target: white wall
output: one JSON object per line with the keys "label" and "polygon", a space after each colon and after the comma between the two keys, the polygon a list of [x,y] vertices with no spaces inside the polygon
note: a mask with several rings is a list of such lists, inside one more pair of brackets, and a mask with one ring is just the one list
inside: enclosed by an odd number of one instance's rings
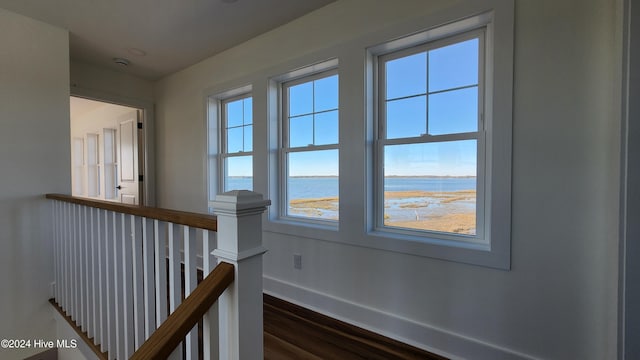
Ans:
{"label": "white wall", "polygon": [[139,105],[137,104],[131,104],[132,100],[138,100],[138,102],[153,102],[153,82],[124,73],[73,60],[70,65],[70,80],[73,94],[84,95],[91,97],[107,98],[107,100],[126,103],[130,105]]}
{"label": "white wall", "polygon": [[[307,236],[294,236],[265,231],[265,244],[269,248],[264,267],[266,291],[413,344],[455,357],[479,359],[518,358],[573,359],[610,359],[616,356],[617,267],[620,118],[617,94],[620,53],[615,0],[517,0],[516,4],[513,141],[512,239],[512,270],[504,271],[348,245]],[[415,23],[450,6],[453,2],[412,0],[394,1],[342,0],[157,82],[155,90],[157,105],[157,190],[159,206],[194,211],[207,211],[205,95],[253,83],[255,110],[255,150],[267,148],[266,78],[328,56],[339,56],[342,71],[364,61],[363,42],[388,40],[371,35],[417,31]],[[266,155],[257,154],[256,191],[267,192]],[[362,92],[354,81],[363,74],[343,72],[340,81],[350,81],[354,103],[363,103]],[[293,270],[292,253],[303,254],[303,270]],[[363,119],[353,118],[353,131],[361,131]],[[340,174],[356,184],[362,174]]]}
{"label": "white wall", "polygon": [[[52,307],[51,311],[56,322],[56,338],[62,340],[67,340],[68,348],[58,348],[58,360],[99,360],[93,351],[85,342],[79,339],[75,329],[70,326],[66,319],[63,318],[57,310]],[[78,340],[73,344],[72,340]]]}
{"label": "white wall", "polygon": [[[54,324],[49,303],[53,269],[52,245],[50,235],[52,228],[50,210],[44,194],[53,192],[70,193],[69,128],[69,55],[68,32],[0,9],[0,247],[0,284],[2,291],[0,298],[0,339],[36,339],[55,340]],[[0,349],[0,359],[21,359],[40,351],[34,349],[13,351]]]}

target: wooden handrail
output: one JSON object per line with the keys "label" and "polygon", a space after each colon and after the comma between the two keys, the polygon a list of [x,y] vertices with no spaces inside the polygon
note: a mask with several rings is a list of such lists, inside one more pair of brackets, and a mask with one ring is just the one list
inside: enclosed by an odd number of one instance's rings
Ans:
{"label": "wooden handrail", "polygon": [[47,199],[55,200],[82,205],[117,212],[175,223],[209,230],[213,231],[217,231],[217,220],[215,216],[203,214],[187,212],[158,208],[131,205],[113,202],[95,200],[59,194],[46,194]]}
{"label": "wooden handrail", "polygon": [[218,299],[218,298],[234,280],[234,265],[222,261],[196,288],[143,344],[132,356],[130,359],[137,360],[145,360],[166,359],[183,340],[187,334],[197,323]]}

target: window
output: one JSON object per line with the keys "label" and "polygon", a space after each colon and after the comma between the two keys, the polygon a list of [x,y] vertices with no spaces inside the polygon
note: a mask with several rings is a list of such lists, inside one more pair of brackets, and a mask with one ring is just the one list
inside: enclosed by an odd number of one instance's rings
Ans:
{"label": "window", "polygon": [[254,190],[253,178],[253,108],[252,87],[249,85],[222,92],[207,97],[207,123],[208,127],[207,140],[208,157],[207,162],[207,175],[209,202],[214,201],[217,194],[233,190]]}
{"label": "window", "polygon": [[116,129],[105,128],[103,129],[104,147],[103,154],[104,152],[104,163],[105,199],[113,200],[117,198],[117,185],[118,187],[117,171],[118,165],[117,160]]}
{"label": "window", "polygon": [[96,197],[100,196],[100,168],[99,145],[99,134],[88,133],[86,136],[87,138],[87,175],[88,191],[87,195],[90,197]]}
{"label": "window", "polygon": [[482,230],[483,193],[480,187],[484,157],[484,130],[481,122],[483,111],[482,93],[483,83],[484,32],[480,30],[458,36],[379,56],[379,82],[378,159],[380,166],[378,170],[379,200],[378,227],[394,231],[440,233],[475,239]]}
{"label": "window", "polygon": [[[209,188],[220,191],[223,175],[233,171],[219,168],[230,159],[253,155],[255,180],[254,188],[272,200],[264,226],[267,233],[333,242],[444,260],[508,269],[510,265],[512,92],[513,80],[513,2],[490,0],[486,2],[469,2],[443,12],[435,11],[351,40],[258,70],[240,81],[253,84],[209,98],[209,160],[214,165]],[[223,105],[248,97],[249,92],[254,95],[255,126],[246,128],[244,119],[233,126],[225,124]],[[248,128],[256,133],[253,150],[240,145]],[[235,145],[230,147],[231,128],[237,133]]]}
{"label": "window", "polygon": [[282,130],[281,161],[283,165],[281,171],[282,214],[287,217],[305,220],[336,222],[339,216],[338,173],[339,154],[338,135],[339,114],[338,95],[338,71],[332,70],[282,83]]}
{"label": "window", "polygon": [[253,127],[252,104],[252,97],[247,94],[235,97],[221,100],[221,122],[222,135],[220,141],[220,167],[221,187],[224,192],[232,190],[253,190]]}
{"label": "window", "polygon": [[[374,206],[370,214],[370,240],[382,247],[442,258],[503,268],[509,268],[510,229],[512,69],[513,57],[512,11],[505,7],[404,37],[370,48],[375,105],[372,127],[372,198]],[[494,22],[497,12],[502,15],[501,22]],[[408,240],[400,245],[399,240]]]}

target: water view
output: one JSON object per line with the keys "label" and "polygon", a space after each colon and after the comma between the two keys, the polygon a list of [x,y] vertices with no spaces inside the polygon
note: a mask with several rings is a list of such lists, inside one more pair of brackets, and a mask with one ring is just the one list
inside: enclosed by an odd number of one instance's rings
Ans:
{"label": "water view", "polygon": [[[393,176],[385,178],[384,189],[384,225],[393,227],[467,234],[475,234],[476,177],[405,177]],[[337,220],[339,215],[338,188],[338,177],[290,177],[288,184],[289,214],[295,216]],[[230,188],[251,189],[253,179],[249,177],[229,178]]]}

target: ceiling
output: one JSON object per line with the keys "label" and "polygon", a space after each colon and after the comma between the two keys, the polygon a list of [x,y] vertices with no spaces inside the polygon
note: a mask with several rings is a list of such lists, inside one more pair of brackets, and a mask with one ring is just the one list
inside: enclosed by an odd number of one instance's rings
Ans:
{"label": "ceiling", "polygon": [[[70,56],[74,60],[116,69],[150,80],[154,80],[175,72],[306,14],[336,0],[107,0],[0,0],[0,7],[68,30],[70,34]],[[127,67],[114,63],[113,58],[125,58],[131,62]]]}

